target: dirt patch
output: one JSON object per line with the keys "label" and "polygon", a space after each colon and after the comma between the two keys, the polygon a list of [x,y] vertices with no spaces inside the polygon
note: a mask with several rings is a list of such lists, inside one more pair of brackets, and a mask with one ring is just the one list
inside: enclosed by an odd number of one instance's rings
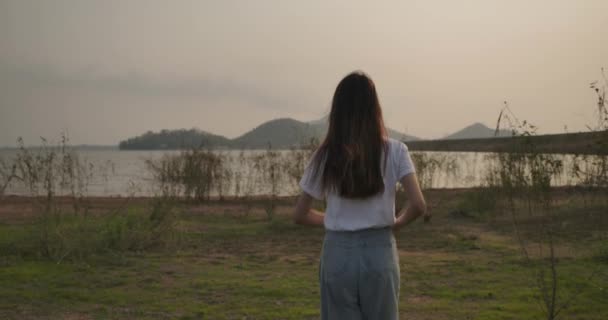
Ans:
{"label": "dirt patch", "polygon": [[423,295],[419,295],[417,296],[409,296],[405,299],[407,303],[417,304],[421,304],[430,303],[434,301],[434,300],[432,297]]}
{"label": "dirt patch", "polygon": [[79,313],[66,313],[68,314],[63,314],[61,317],[61,319],[68,320],[86,320],[93,319],[92,317],[85,314]]}

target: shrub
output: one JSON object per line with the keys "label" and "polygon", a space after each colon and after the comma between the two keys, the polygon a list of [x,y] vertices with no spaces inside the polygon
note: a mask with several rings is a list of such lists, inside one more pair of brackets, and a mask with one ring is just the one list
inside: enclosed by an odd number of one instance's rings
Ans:
{"label": "shrub", "polygon": [[166,197],[182,197],[198,201],[209,200],[212,190],[219,191],[222,196],[226,186],[222,179],[232,176],[228,168],[223,165],[223,159],[222,155],[218,155],[209,150],[193,149],[181,151],[177,154],[165,154],[160,160],[146,160],[147,169],[152,173],[154,182],[157,184],[159,195]]}
{"label": "shrub", "polygon": [[499,192],[496,188],[490,187],[484,187],[480,188],[476,188],[467,192],[462,196],[457,209],[469,216],[480,218],[491,216],[494,214],[496,209],[498,208]]}
{"label": "shrub", "polygon": [[58,263],[68,260],[83,260],[97,254],[135,252],[153,249],[172,247],[178,244],[175,231],[176,211],[172,202],[161,199],[154,199],[149,207],[136,209],[132,208],[123,212],[87,216],[68,214],[58,215],[58,219],[45,220],[42,216],[33,225],[4,233],[0,240],[0,255],[7,256],[35,257],[49,259]]}
{"label": "shrub", "polygon": [[[13,230],[0,239],[0,252],[8,255],[41,257],[50,259],[58,263],[67,259],[83,259],[93,254],[111,251],[137,251],[169,243],[173,236],[175,216],[175,208],[171,197],[158,197],[153,200],[149,209],[142,212],[133,210],[125,212],[121,210],[111,213],[107,212],[90,216],[87,198],[88,185],[96,172],[93,164],[81,159],[77,151],[69,146],[67,136],[62,135],[60,145],[52,146],[43,138],[41,148],[26,148],[22,139],[18,140],[19,148],[12,170],[16,183],[22,183],[28,192],[37,217],[34,224],[18,231]],[[58,195],[66,196],[71,207],[60,203],[56,199]]]}

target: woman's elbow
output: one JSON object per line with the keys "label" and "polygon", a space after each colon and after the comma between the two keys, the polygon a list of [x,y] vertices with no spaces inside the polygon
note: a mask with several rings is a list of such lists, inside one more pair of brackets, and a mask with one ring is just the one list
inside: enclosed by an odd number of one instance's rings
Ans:
{"label": "woman's elbow", "polygon": [[417,216],[421,216],[425,214],[427,210],[427,206],[425,201],[424,200],[420,200],[413,203],[412,204],[413,210],[416,212]]}
{"label": "woman's elbow", "polygon": [[304,222],[304,217],[299,210],[296,209],[293,214],[292,217],[293,223],[296,224],[303,224]]}
{"label": "woman's elbow", "polygon": [[311,206],[312,197],[305,193],[302,193],[296,204],[292,215],[292,219],[295,224],[306,224],[306,217]]}

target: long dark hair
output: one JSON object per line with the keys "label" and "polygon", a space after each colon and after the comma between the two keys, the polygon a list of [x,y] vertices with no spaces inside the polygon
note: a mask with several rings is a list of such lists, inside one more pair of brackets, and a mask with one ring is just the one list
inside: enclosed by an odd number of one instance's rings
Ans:
{"label": "long dark hair", "polygon": [[358,199],[370,197],[384,190],[384,185],[382,171],[382,154],[386,154],[387,142],[387,136],[380,105],[373,81],[364,72],[354,71],[339,82],[334,94],[329,119],[329,128],[326,136],[316,153],[313,162],[315,166],[314,175],[322,173],[322,186],[324,190],[336,191],[341,197]]}

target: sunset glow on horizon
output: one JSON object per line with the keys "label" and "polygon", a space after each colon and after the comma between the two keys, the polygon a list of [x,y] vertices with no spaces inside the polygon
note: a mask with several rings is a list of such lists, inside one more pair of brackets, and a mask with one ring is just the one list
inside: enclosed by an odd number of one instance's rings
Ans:
{"label": "sunset glow on horizon", "polygon": [[596,97],[588,84],[602,78],[601,68],[608,66],[608,41],[603,40],[608,29],[608,0],[574,1],[386,1],[372,2],[334,1],[117,1],[1,1],[0,11],[0,146],[13,146],[18,136],[35,145],[41,136],[57,137],[61,131],[68,131],[74,144],[116,144],[122,139],[152,130],[196,127],[215,134],[236,137],[265,121],[286,117],[308,122],[326,115],[334,88],[342,77],[353,70],[364,70],[375,80],[388,127],[422,138],[440,138],[477,121],[492,127],[505,100],[517,116],[537,125],[541,133],[581,132],[594,123]]}

